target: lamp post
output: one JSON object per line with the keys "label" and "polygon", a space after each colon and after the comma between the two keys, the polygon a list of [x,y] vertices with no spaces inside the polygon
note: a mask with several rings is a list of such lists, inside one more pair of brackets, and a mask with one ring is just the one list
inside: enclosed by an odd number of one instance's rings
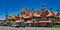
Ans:
{"label": "lamp post", "polygon": [[35,23],[35,19],[32,19],[33,23],[33,28],[35,26],[34,21]]}

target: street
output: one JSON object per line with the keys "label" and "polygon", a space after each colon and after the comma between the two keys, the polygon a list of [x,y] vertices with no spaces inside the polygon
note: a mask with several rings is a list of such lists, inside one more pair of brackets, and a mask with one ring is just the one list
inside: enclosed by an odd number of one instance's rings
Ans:
{"label": "street", "polygon": [[42,27],[32,27],[22,28],[18,28],[6,27],[2,27],[1,25],[0,30],[60,30],[60,28],[54,28]]}

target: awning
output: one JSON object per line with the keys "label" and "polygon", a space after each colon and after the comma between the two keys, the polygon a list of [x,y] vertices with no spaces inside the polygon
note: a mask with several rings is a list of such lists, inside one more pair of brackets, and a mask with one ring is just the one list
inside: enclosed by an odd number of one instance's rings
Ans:
{"label": "awning", "polygon": [[20,20],[16,21],[14,22],[23,22]]}
{"label": "awning", "polygon": [[27,23],[32,23],[32,21],[26,21],[28,22],[24,22]]}
{"label": "awning", "polygon": [[40,17],[40,15],[34,15],[32,16],[39,17]]}
{"label": "awning", "polygon": [[41,22],[52,22],[50,21],[38,21]]}
{"label": "awning", "polygon": [[26,18],[31,18],[29,17],[23,17]]}

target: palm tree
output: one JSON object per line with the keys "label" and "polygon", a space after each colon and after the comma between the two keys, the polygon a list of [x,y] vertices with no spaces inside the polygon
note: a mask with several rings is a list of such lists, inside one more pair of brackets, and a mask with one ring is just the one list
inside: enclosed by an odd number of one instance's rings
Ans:
{"label": "palm tree", "polygon": [[[54,19],[55,17],[53,13],[49,18],[51,21],[52,28],[54,25]],[[50,12],[54,13],[52,11],[52,8],[50,8]]]}

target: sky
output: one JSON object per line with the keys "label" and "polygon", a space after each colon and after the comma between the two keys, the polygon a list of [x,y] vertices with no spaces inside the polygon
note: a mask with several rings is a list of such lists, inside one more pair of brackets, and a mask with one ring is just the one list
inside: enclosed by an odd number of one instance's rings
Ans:
{"label": "sky", "polygon": [[29,11],[32,7],[33,8],[36,10],[42,9],[41,8],[42,3],[44,3],[45,9],[49,11],[50,8],[53,8],[53,12],[56,12],[56,9],[60,9],[60,0],[0,0],[0,20],[3,20],[5,16],[7,10],[8,12],[9,17],[11,15],[12,15],[13,12],[15,16],[16,14],[17,16],[18,12],[19,14],[22,8],[27,8]]}

